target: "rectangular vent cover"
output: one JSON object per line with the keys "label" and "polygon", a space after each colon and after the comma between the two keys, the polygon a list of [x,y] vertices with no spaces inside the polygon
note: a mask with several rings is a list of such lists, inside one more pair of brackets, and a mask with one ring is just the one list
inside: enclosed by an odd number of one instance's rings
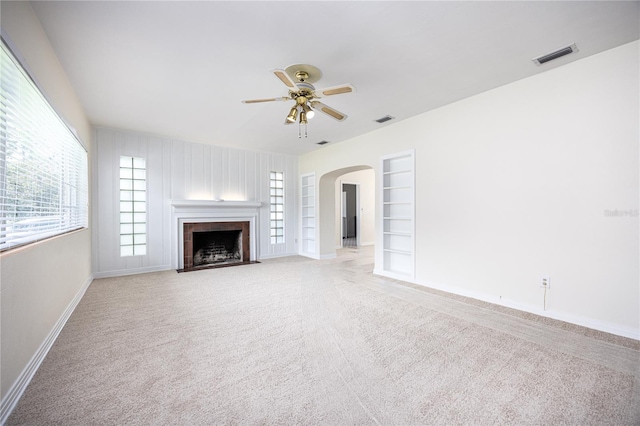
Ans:
{"label": "rectangular vent cover", "polygon": [[324,145],[330,142],[328,141],[324,140],[316,143],[319,145]]}
{"label": "rectangular vent cover", "polygon": [[538,65],[541,65],[545,63],[561,57],[578,51],[578,50],[574,42],[573,44],[557,50],[548,54],[532,59],[533,62]]}
{"label": "rectangular vent cover", "polygon": [[387,115],[383,117],[375,120],[373,120],[379,123],[383,123],[391,120],[395,118],[394,117]]}

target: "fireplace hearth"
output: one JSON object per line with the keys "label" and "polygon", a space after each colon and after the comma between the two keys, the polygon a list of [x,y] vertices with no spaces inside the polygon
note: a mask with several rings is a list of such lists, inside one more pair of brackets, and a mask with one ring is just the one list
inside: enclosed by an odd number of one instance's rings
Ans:
{"label": "fireplace hearth", "polygon": [[183,223],[184,247],[184,267],[181,271],[186,271],[207,268],[239,265],[256,262],[250,262],[250,231],[249,222],[200,222],[196,223]]}

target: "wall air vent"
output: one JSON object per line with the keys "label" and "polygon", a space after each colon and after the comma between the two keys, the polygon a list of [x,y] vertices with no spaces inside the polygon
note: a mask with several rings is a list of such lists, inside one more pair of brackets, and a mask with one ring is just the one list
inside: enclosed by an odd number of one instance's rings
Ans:
{"label": "wall air vent", "polygon": [[316,143],[319,145],[324,145],[329,143],[329,141],[323,140],[319,142]]}
{"label": "wall air vent", "polygon": [[541,65],[545,63],[561,57],[579,51],[574,43],[570,45],[562,48],[550,53],[532,59],[533,62],[538,65]]}
{"label": "wall air vent", "polygon": [[389,116],[391,115],[387,115],[383,117],[375,120],[373,120],[379,123],[383,123],[391,120],[395,118],[396,117]]}

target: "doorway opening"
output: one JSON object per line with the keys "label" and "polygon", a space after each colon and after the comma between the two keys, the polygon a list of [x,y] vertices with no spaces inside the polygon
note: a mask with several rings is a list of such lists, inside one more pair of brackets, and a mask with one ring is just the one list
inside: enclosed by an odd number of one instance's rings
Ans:
{"label": "doorway opening", "polygon": [[342,190],[341,207],[341,229],[342,247],[356,247],[360,246],[360,215],[359,184],[342,182],[341,185]]}
{"label": "doorway opening", "polygon": [[[315,246],[318,250],[311,257],[322,259],[336,258],[336,250],[343,248],[342,237],[342,183],[358,184],[360,201],[358,211],[358,220],[356,220],[356,237],[358,246],[373,246],[376,239],[375,218],[376,214],[375,199],[375,172],[371,166],[361,165],[334,170],[321,176],[314,184],[316,197],[315,201],[316,237]],[[302,255],[308,255],[302,251]]]}

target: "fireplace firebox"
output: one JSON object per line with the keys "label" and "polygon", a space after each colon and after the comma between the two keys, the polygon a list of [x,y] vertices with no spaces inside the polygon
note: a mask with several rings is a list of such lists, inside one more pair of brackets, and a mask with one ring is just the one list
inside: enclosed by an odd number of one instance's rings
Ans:
{"label": "fireplace firebox", "polygon": [[198,266],[216,264],[224,264],[228,263],[241,262],[242,235],[242,231],[209,231],[205,232],[193,232],[193,267]]}
{"label": "fireplace firebox", "polygon": [[184,247],[184,271],[212,267],[250,263],[250,233],[249,221],[245,222],[211,222],[183,223]]}

